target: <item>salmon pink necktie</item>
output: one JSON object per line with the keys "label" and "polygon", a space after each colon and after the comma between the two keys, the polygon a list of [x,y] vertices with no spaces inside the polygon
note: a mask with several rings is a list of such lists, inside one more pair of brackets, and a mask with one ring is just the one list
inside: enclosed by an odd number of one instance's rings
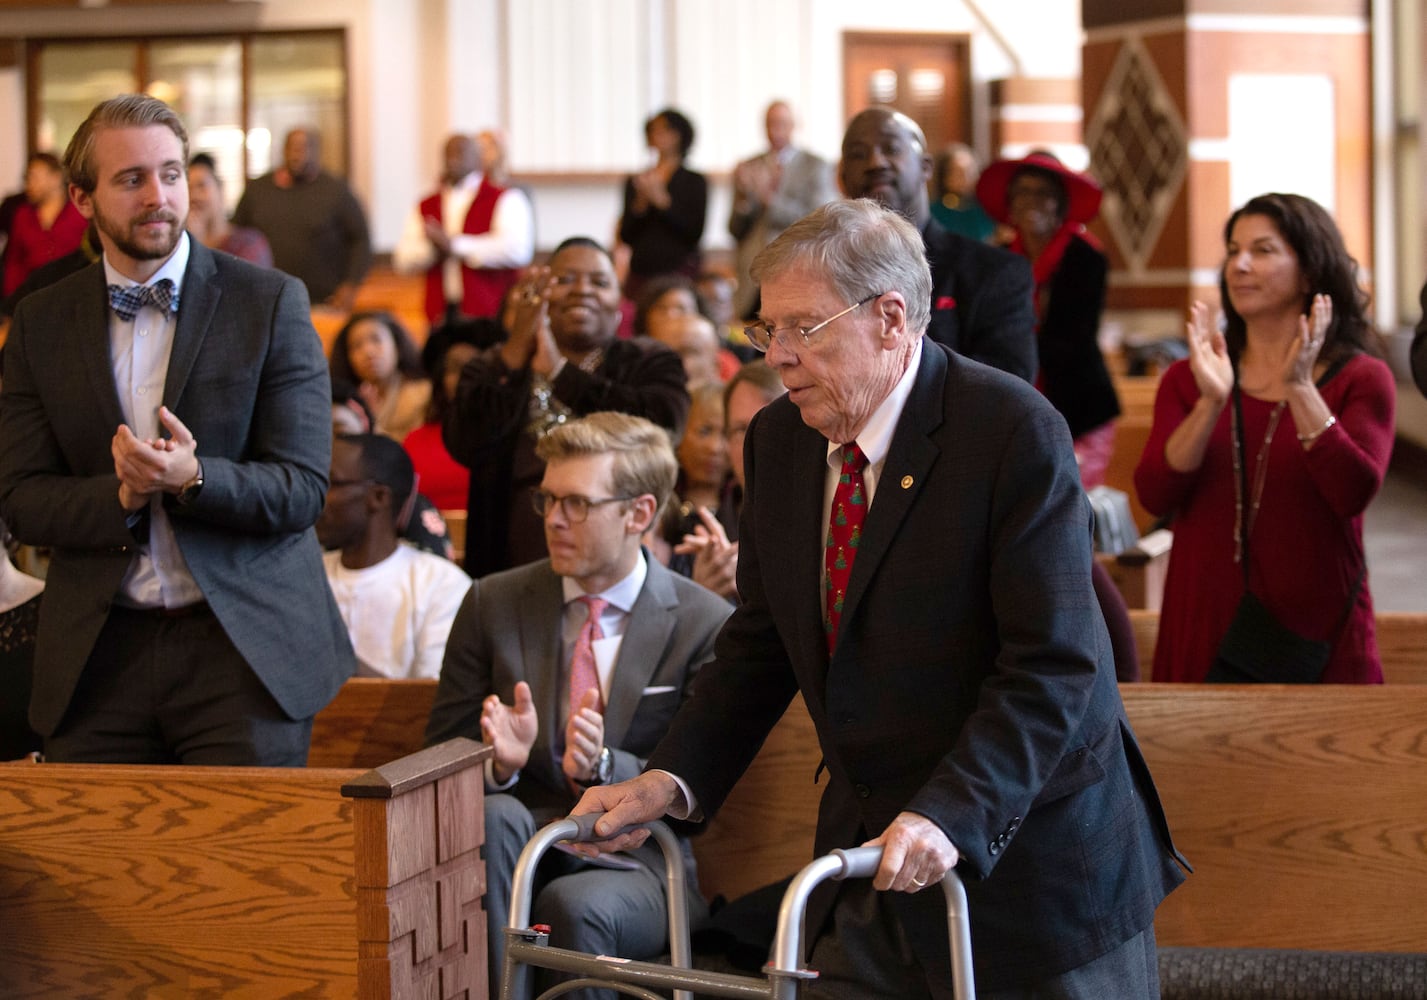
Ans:
{"label": "salmon pink necktie", "polygon": [[[598,618],[608,605],[608,601],[598,597],[583,596],[576,599],[588,607],[588,617],[579,633],[572,652],[569,669],[569,717],[578,714],[581,700],[587,690],[593,687],[598,693],[600,689],[599,679],[593,647],[594,641],[604,638]],[[602,696],[596,709],[603,711]]]}

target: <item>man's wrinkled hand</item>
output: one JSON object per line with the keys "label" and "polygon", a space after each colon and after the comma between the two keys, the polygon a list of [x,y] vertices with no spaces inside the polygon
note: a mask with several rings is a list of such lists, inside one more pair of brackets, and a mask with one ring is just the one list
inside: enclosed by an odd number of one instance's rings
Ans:
{"label": "man's wrinkled hand", "polygon": [[884,854],[872,884],[879,891],[917,892],[929,885],[938,883],[959,860],[959,853],[939,825],[921,814],[902,811],[879,837],[862,846],[881,846]]}
{"label": "man's wrinkled hand", "polygon": [[639,826],[663,817],[680,795],[678,786],[668,774],[657,771],[648,771],[631,780],[610,785],[589,787],[571,812],[572,816],[594,813],[605,813],[595,824],[596,835],[604,839],[586,843],[571,845],[573,850],[587,857],[633,849],[643,844],[650,832],[642,828],[621,833],[626,827]]}

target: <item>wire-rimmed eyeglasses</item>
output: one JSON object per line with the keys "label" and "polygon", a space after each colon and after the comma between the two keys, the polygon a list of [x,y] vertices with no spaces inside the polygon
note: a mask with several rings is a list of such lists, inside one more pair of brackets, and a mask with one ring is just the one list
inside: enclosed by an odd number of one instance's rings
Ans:
{"label": "wire-rimmed eyeglasses", "polygon": [[811,327],[791,327],[778,330],[773,329],[765,322],[760,322],[743,327],[745,334],[752,346],[760,352],[765,352],[769,350],[774,340],[781,338],[781,342],[785,348],[791,347],[786,336],[794,332],[800,334],[802,347],[811,346],[813,336],[838,319],[886,293],[882,292],[870,294],[827,319]]}

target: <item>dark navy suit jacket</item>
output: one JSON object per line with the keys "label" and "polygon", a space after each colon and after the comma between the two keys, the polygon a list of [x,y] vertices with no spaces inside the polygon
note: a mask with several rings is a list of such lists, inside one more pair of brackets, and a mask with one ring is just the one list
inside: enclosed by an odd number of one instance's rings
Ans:
{"label": "dark navy suit jacket", "polygon": [[[1039,979],[1085,964],[1151,925],[1156,905],[1183,877],[1161,808],[1118,696],[1110,644],[1091,584],[1091,519],[1063,419],[1031,386],[924,341],[921,364],[879,479],[849,583],[837,647],[828,655],[820,602],[826,442],[785,398],[768,405],[749,428],[738,584],[743,601],[724,628],[691,697],[648,763],[685,778],[706,815],[717,810],[797,690],[803,692],[828,769],[815,838],[819,854],[878,836],[903,809],[924,814],[939,824],[962,854],[957,870],[968,883],[978,984],[990,990]],[[939,892],[889,896],[931,983],[950,983],[946,925]],[[808,913],[810,932],[823,925],[833,901],[824,895]]]}

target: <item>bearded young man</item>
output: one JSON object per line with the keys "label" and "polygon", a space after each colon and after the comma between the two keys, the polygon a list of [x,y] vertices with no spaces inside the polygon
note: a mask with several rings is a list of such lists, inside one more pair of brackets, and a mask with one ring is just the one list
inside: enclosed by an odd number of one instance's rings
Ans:
{"label": "bearded young man", "polygon": [[124,95],[98,105],[74,135],[65,157],[71,200],[98,229],[102,260],[22,301],[9,335],[0,419],[0,510],[21,541],[54,549],[39,626],[30,717],[50,761],[303,765],[313,717],[354,669],[350,642],[326,584],[314,526],[325,496],[331,444],[329,379],[304,289],[294,278],[212,252],[186,235],[188,140],[181,120],[167,105],[142,95]]}

